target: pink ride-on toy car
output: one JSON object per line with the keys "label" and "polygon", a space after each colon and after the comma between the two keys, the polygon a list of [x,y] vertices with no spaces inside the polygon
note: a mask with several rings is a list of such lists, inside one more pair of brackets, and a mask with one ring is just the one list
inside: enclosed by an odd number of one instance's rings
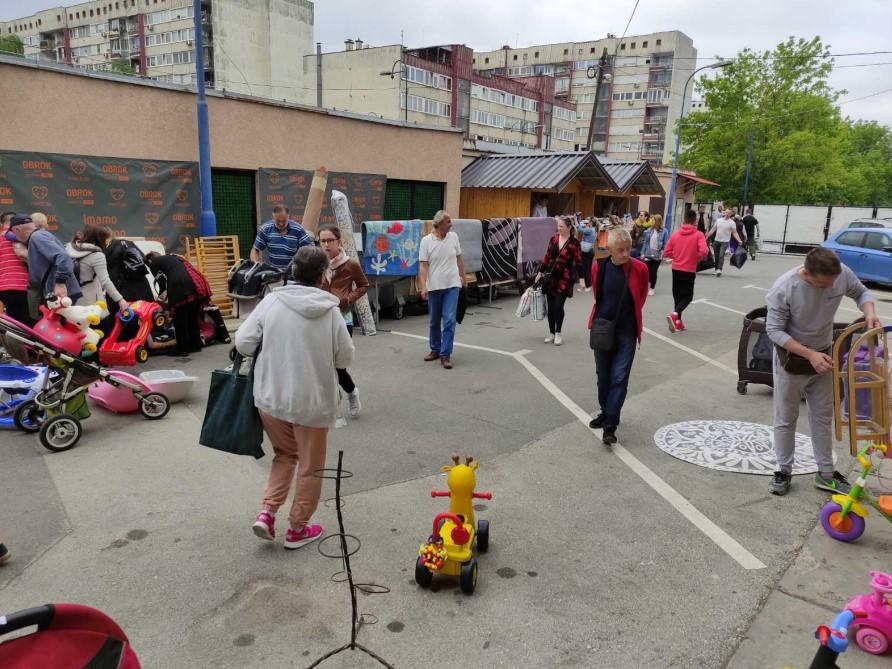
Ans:
{"label": "pink ride-on toy car", "polygon": [[872,593],[854,596],[846,603],[845,607],[854,611],[862,611],[866,614],[865,618],[858,616],[852,624],[852,628],[855,632],[855,639],[859,647],[866,652],[877,655],[882,655],[888,650],[892,634],[892,601],[889,597],[892,593],[892,575],[879,571],[870,571],[871,580],[870,585],[873,589]]}

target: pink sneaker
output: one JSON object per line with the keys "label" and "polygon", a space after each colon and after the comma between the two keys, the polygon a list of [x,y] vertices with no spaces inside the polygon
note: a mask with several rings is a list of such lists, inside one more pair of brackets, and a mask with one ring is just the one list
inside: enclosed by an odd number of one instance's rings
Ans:
{"label": "pink sneaker", "polygon": [[677,331],[682,331],[686,330],[686,328],[680,318],[675,321],[675,326]]}
{"label": "pink sneaker", "polygon": [[261,511],[257,516],[255,522],[252,527],[254,534],[260,538],[271,541],[275,539],[275,517],[267,511]]}
{"label": "pink sneaker", "polygon": [[289,528],[285,536],[284,547],[289,550],[297,549],[320,538],[323,532],[323,526],[316,524],[308,524],[299,530]]}
{"label": "pink sneaker", "polygon": [[678,314],[676,312],[672,312],[666,317],[668,326],[670,333],[675,333],[677,330],[677,322],[680,322]]}

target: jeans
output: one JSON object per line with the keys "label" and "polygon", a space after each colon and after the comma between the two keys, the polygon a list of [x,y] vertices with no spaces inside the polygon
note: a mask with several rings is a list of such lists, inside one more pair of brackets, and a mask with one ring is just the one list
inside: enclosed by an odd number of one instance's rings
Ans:
{"label": "jeans", "polygon": [[723,268],[726,252],[729,246],[729,242],[713,242],[713,250],[715,258],[715,266],[716,272],[721,272]]}
{"label": "jeans", "polygon": [[672,269],[672,290],[674,301],[675,311],[680,317],[688,305],[692,302],[694,294],[694,288],[696,276],[696,272],[688,272]]}
{"label": "jeans", "polygon": [[657,274],[662,261],[661,259],[651,258],[645,258],[644,262],[648,268],[650,288],[654,290],[657,282]]}
{"label": "jeans", "polygon": [[624,332],[617,331],[614,349],[608,352],[598,350],[594,351],[597,380],[598,401],[600,406],[600,411],[604,418],[603,426],[605,430],[615,430],[619,424],[621,411],[626,397],[630,373],[636,350],[637,336],[634,331]]}
{"label": "jeans", "polygon": [[452,353],[455,332],[458,301],[460,288],[456,287],[445,289],[428,291],[428,302],[430,319],[429,330],[429,345],[431,351],[439,353],[441,357],[450,357]]}
{"label": "jeans", "polygon": [[564,295],[554,295],[546,292],[547,315],[550,334],[560,333],[565,315],[564,307],[567,297]]}

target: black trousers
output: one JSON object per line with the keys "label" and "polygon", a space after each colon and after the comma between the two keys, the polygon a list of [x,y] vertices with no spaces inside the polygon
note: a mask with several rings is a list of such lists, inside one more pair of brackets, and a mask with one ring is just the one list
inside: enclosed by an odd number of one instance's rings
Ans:
{"label": "black trousers", "polygon": [[199,318],[203,304],[197,300],[177,306],[172,319],[177,341],[177,351],[181,354],[185,355],[189,353],[201,351],[202,346],[199,325]]}
{"label": "black trousers", "polygon": [[5,290],[0,292],[0,301],[2,301],[5,311],[12,318],[25,325],[32,326],[35,321],[31,318],[28,299],[28,294],[26,290]]}
{"label": "black trousers", "polygon": [[[336,369],[339,384],[344,391],[349,394],[355,390],[356,386],[350,375],[346,369]],[[351,338],[353,334],[353,325],[347,325],[347,328]]]}
{"label": "black trousers", "polygon": [[686,272],[673,269],[672,272],[673,280],[672,289],[675,307],[675,311],[680,317],[682,313],[693,300],[694,292],[694,287],[696,276],[696,272]]}
{"label": "black trousers", "polygon": [[589,288],[591,287],[591,272],[594,255],[594,251],[582,252],[582,272],[585,286]]}
{"label": "black trousers", "polygon": [[657,281],[657,275],[660,265],[662,261],[659,259],[654,259],[646,258],[645,263],[647,266],[649,274],[649,281],[651,289],[655,288]]}
{"label": "black trousers", "polygon": [[550,333],[560,333],[564,319],[565,314],[564,307],[567,297],[564,295],[554,295],[546,292],[547,311],[547,315]]}

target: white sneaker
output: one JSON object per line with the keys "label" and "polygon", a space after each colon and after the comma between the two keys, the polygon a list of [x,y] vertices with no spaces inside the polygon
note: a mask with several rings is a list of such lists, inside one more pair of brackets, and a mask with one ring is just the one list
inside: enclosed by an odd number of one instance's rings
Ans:
{"label": "white sneaker", "polygon": [[358,389],[354,388],[354,391],[348,394],[349,414],[351,418],[357,418],[360,414],[362,406],[358,394]]}
{"label": "white sneaker", "polygon": [[719,270],[716,275],[717,277],[721,277],[722,276],[722,272],[723,271]]}
{"label": "white sneaker", "polygon": [[555,335],[551,334],[553,335],[550,335],[544,339],[544,343],[549,344],[549,343],[553,343],[555,340]]}
{"label": "white sneaker", "polygon": [[655,294],[655,290],[652,288],[650,288],[648,294],[649,296],[653,296]]}
{"label": "white sneaker", "polygon": [[562,345],[562,338],[561,333],[556,333],[554,336],[554,346],[558,346]]}
{"label": "white sneaker", "polygon": [[344,416],[338,415],[336,418],[334,426],[336,429],[346,427],[348,422]]}

